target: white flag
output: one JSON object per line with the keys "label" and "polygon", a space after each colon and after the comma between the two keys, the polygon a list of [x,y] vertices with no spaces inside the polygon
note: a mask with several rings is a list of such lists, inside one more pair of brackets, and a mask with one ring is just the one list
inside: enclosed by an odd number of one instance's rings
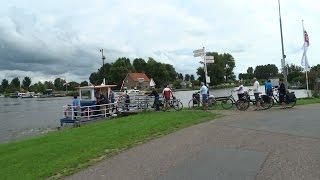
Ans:
{"label": "white flag", "polygon": [[306,52],[307,52],[309,45],[309,38],[307,33],[305,29],[304,32],[304,37],[303,54],[301,61],[301,65],[306,69],[304,70],[308,70],[310,69],[310,65],[309,65]]}

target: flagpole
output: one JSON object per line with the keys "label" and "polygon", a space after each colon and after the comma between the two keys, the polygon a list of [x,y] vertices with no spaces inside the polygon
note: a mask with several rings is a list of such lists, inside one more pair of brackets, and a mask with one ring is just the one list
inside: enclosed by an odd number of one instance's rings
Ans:
{"label": "flagpole", "polygon": [[284,52],[284,47],[283,36],[282,25],[281,10],[280,0],[278,0],[279,15],[280,31],[281,39],[282,55],[281,64],[284,77],[285,82],[287,85],[287,71],[286,64],[285,60],[286,56]]}
{"label": "flagpole", "polygon": [[[303,46],[304,50],[304,54],[303,58],[305,58],[304,64],[305,62],[306,63],[307,57],[306,54],[305,39],[305,31],[304,24],[304,20],[302,20],[303,35],[304,40],[304,44]],[[306,64],[305,63],[304,68],[305,70],[306,84],[308,98],[309,96],[310,98],[309,93],[309,85],[308,78],[308,74],[306,66]]]}

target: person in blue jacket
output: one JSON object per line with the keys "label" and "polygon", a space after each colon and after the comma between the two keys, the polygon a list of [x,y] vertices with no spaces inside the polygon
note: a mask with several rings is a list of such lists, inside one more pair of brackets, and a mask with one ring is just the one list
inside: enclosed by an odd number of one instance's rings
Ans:
{"label": "person in blue jacket", "polygon": [[271,80],[268,80],[265,85],[265,87],[266,95],[270,97],[273,96],[273,86],[271,82]]}

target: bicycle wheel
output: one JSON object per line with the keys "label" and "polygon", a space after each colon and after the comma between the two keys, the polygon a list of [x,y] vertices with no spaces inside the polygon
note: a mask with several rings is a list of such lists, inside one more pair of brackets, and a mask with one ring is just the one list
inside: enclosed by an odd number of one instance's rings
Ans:
{"label": "bicycle wheel", "polygon": [[261,98],[260,103],[262,108],[266,110],[266,109],[270,109],[274,104],[274,102],[272,98],[271,98],[267,101],[263,101]]}
{"label": "bicycle wheel", "polygon": [[250,104],[250,102],[249,101],[239,100],[236,102],[236,105],[237,109],[241,111],[245,111],[249,108]]}
{"label": "bicycle wheel", "polygon": [[234,102],[230,99],[226,99],[228,100],[223,100],[221,103],[222,107],[224,107],[222,108],[227,110],[232,108],[234,104]]}
{"label": "bicycle wheel", "polygon": [[195,109],[200,107],[200,102],[199,101],[195,99],[191,99],[188,104],[189,109]]}
{"label": "bicycle wheel", "polygon": [[179,111],[183,109],[183,105],[181,101],[179,100],[175,100],[177,101],[173,102],[173,108],[177,111]]}
{"label": "bicycle wheel", "polygon": [[289,108],[293,108],[296,104],[296,98],[295,100],[291,100],[291,101],[287,103],[287,107]]}
{"label": "bicycle wheel", "polygon": [[213,108],[217,103],[217,101],[213,98],[209,98],[208,101],[208,108]]}

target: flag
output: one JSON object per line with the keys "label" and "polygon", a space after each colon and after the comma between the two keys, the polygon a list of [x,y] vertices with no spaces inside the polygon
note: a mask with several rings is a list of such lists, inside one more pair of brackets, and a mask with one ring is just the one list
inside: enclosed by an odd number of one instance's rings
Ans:
{"label": "flag", "polygon": [[306,69],[304,70],[308,70],[310,69],[310,65],[309,65],[306,53],[308,48],[310,44],[309,42],[309,38],[308,34],[306,30],[304,30],[304,41],[303,48],[304,52],[303,50],[303,55],[301,61],[301,65]]}

